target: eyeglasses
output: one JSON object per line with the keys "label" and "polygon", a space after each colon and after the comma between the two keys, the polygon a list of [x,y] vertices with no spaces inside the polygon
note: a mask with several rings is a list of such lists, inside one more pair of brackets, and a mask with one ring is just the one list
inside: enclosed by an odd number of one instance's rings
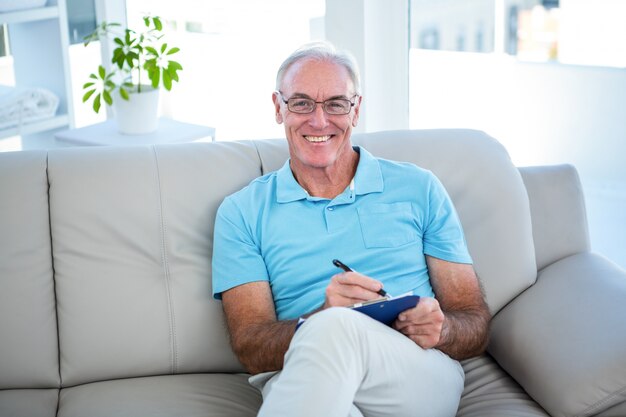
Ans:
{"label": "eyeglasses", "polygon": [[352,100],[359,95],[357,93],[349,99],[337,98],[329,99],[322,102],[319,102],[309,98],[303,97],[293,97],[286,100],[282,94],[282,92],[278,91],[283,101],[291,112],[301,114],[311,114],[315,109],[317,104],[321,104],[324,111],[330,115],[347,115],[355,104]]}

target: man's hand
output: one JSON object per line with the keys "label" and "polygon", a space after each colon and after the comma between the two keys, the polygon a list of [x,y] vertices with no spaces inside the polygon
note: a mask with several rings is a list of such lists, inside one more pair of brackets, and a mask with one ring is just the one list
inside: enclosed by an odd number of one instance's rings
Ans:
{"label": "man's hand", "polygon": [[440,341],[444,324],[445,316],[437,300],[430,297],[421,297],[418,303],[415,307],[401,313],[393,324],[392,327],[408,337],[421,347],[425,349],[436,347]]}
{"label": "man's hand", "polygon": [[378,292],[383,286],[381,282],[367,276],[354,272],[344,272],[334,275],[331,279],[330,283],[326,289],[325,302],[323,308],[325,309],[330,307],[343,306],[348,306],[360,302],[368,301],[373,299],[380,298]]}
{"label": "man's hand", "polygon": [[422,297],[417,306],[400,314],[393,326],[424,348],[436,348],[453,358],[459,360],[479,355],[485,350],[488,340],[490,313],[484,297],[480,283],[471,265],[454,263],[428,256],[426,257],[431,284],[437,299]]}

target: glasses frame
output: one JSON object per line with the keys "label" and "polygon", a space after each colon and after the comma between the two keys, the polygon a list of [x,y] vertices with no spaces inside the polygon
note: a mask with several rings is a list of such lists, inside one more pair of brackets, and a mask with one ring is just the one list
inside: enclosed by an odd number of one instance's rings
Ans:
{"label": "glasses frame", "polygon": [[[307,97],[294,97],[286,98],[280,90],[275,91],[280,95],[282,101],[287,105],[287,109],[291,112],[297,114],[310,114],[316,111],[317,105],[321,105],[324,112],[328,115],[333,116],[337,115],[340,116],[350,114],[353,107],[357,104],[353,100],[357,97],[359,97],[359,94],[355,94],[350,98],[333,98],[322,101],[316,101],[311,98]],[[309,112],[300,112],[292,110],[288,102],[293,99],[300,99],[309,100],[315,104]],[[346,113],[332,113],[328,111],[326,107],[327,103],[337,100],[343,100],[349,102],[350,107]]]}

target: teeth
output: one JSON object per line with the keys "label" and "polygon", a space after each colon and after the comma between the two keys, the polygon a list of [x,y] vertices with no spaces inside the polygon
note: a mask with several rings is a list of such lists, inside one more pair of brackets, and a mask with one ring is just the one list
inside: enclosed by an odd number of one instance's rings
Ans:
{"label": "teeth", "polygon": [[325,136],[304,136],[305,139],[310,142],[324,142],[330,139],[331,136],[329,135]]}

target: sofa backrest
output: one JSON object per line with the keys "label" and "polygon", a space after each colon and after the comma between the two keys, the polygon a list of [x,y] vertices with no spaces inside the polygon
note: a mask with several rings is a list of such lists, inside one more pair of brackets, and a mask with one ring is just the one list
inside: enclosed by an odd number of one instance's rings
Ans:
{"label": "sofa backrest", "polygon": [[39,388],[54,388],[59,387],[58,345],[48,208],[48,186],[46,170],[47,156],[45,151],[26,151],[22,152],[0,153],[0,389]]}
{"label": "sofa backrest", "polygon": [[216,371],[227,372],[242,370],[230,349],[219,302],[213,300],[211,293],[211,262],[214,215],[224,196],[241,188],[261,173],[254,145],[239,143],[217,143],[145,147],[73,148],[49,152],[50,213],[59,323],[60,369],[63,387],[98,380],[150,375]]}
{"label": "sofa backrest", "polygon": [[[359,134],[353,135],[353,144],[362,146],[376,156],[393,160],[410,162],[434,172],[443,183],[451,197],[462,221],[469,249],[474,261],[476,270],[484,285],[489,306],[493,314],[536,281],[536,265],[528,197],[520,173],[501,144],[483,132],[473,130],[451,129],[432,130],[412,130]],[[264,173],[280,168],[288,156],[286,140],[256,141]]]}
{"label": "sofa backrest", "polygon": [[[289,156],[285,140],[197,143],[140,147],[69,148],[37,153],[0,154],[0,305],[6,314],[0,314],[0,349],[5,355],[0,363],[0,388],[71,386],[101,380],[151,375],[199,372],[237,372],[243,370],[230,349],[220,302],[211,298],[211,263],[214,217],[221,200],[259,175],[279,168]],[[413,162],[436,173],[448,190],[463,222],[470,251],[485,287],[489,304],[494,313],[535,281],[536,273],[528,201],[520,176],[504,150],[495,140],[480,132],[455,130],[451,131],[403,131],[356,135],[353,141],[381,157]]]}

